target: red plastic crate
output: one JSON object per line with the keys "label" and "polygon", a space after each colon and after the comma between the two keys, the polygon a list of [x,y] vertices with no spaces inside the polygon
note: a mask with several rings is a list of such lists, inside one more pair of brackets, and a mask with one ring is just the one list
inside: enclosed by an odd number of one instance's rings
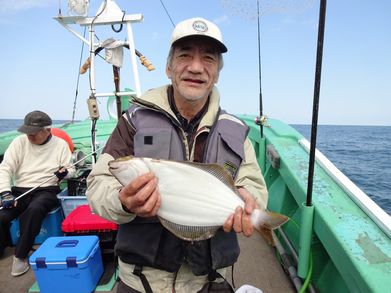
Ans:
{"label": "red plastic crate", "polygon": [[86,233],[98,231],[100,232],[113,231],[118,230],[118,225],[103,218],[97,215],[92,213],[89,205],[82,205],[77,207],[66,217],[62,223],[62,231],[66,233]]}
{"label": "red plastic crate", "polygon": [[95,235],[99,237],[102,253],[112,253],[115,245],[118,227],[116,223],[111,222],[97,215],[92,213],[89,205],[80,205],[73,210],[64,220],[62,223],[62,230],[66,236],[74,236],[91,235]]}

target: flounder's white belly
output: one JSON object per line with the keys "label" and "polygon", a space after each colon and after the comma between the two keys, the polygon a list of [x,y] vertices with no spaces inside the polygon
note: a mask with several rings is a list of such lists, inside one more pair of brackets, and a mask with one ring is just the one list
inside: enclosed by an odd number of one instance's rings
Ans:
{"label": "flounder's white belly", "polygon": [[159,181],[158,186],[162,200],[158,213],[159,216],[167,220],[178,224],[190,226],[222,226],[230,214],[234,213],[237,206],[244,206],[242,199],[225,184],[212,175],[198,168],[189,165],[176,162],[166,161],[159,161],[155,162],[151,162],[150,169],[157,176]]}

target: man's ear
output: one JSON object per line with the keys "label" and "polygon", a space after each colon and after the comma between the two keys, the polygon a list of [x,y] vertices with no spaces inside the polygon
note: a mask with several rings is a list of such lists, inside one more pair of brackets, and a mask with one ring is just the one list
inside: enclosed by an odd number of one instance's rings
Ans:
{"label": "man's ear", "polygon": [[171,69],[168,63],[166,66],[166,74],[169,79],[171,79]]}
{"label": "man's ear", "polygon": [[216,84],[217,84],[219,77],[219,71],[215,77],[214,82]]}

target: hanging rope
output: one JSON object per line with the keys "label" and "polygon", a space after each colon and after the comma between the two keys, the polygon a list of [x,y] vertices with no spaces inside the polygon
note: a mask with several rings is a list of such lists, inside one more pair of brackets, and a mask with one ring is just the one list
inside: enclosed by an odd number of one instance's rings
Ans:
{"label": "hanging rope", "polygon": [[[75,96],[73,106],[73,111],[72,116],[71,123],[74,122],[76,110],[77,99],[78,97],[78,92],[80,77],[81,74],[79,70],[78,72],[77,81],[75,92]],[[80,68],[82,63],[82,59],[84,48],[84,42],[82,42],[80,57],[79,62],[79,68]],[[86,31],[86,27],[84,27],[84,31],[83,36],[85,39]]]}
{"label": "hanging rope", "polygon": [[123,28],[123,23],[122,23],[124,20],[124,16],[125,18],[126,12],[123,10],[122,9],[123,14],[122,18],[121,23],[118,29],[116,29],[114,25],[111,25],[112,30],[117,33],[121,32]]}
{"label": "hanging rope", "polygon": [[[107,6],[107,0],[105,0],[104,3],[104,4],[101,10],[93,19],[91,23],[90,28],[92,29],[94,25],[94,23],[99,16],[104,12]],[[89,78],[90,92],[93,93],[95,89],[92,88],[91,79],[91,75],[89,70]],[[94,33],[94,37],[99,41],[99,40],[98,36]],[[94,55],[94,51],[90,51],[90,58],[93,53]],[[102,58],[104,59],[103,56]],[[93,98],[95,98],[94,96]]]}
{"label": "hanging rope", "polygon": [[175,25],[172,19],[165,6],[162,0],[160,0],[161,4],[163,7],[165,11],[171,22],[173,26],[174,28],[175,26]]}

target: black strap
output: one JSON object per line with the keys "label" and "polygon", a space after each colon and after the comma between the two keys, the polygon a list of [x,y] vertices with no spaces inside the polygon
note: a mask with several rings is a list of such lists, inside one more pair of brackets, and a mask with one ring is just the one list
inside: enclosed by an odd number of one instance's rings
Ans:
{"label": "black strap", "polygon": [[234,263],[231,267],[231,283],[234,289],[236,288],[236,286],[234,280]]}
{"label": "black strap", "polygon": [[147,279],[145,275],[143,274],[142,273],[142,266],[138,265],[135,265],[133,272],[133,274],[139,277],[141,281],[145,291],[147,292],[145,293],[153,293],[153,292]]}
{"label": "black strap", "polygon": [[218,278],[222,278],[224,279],[221,274],[216,271],[217,270],[213,270],[208,273],[208,278],[209,282],[213,282],[214,281]]}
{"label": "black strap", "polygon": [[175,286],[178,273],[178,271],[177,271],[175,272],[174,273],[174,277],[173,282],[172,293],[176,293]]}
{"label": "black strap", "polygon": [[[209,280],[207,292],[222,292],[220,293],[227,292],[234,293],[234,285],[231,286],[223,276],[215,270],[208,272],[208,280]],[[220,278],[224,280],[222,283],[218,283],[214,282],[217,278]]]}
{"label": "black strap", "polygon": [[118,271],[119,263],[119,258],[115,251],[114,252],[114,274],[115,280],[118,280],[119,279],[117,274],[119,270]]}

